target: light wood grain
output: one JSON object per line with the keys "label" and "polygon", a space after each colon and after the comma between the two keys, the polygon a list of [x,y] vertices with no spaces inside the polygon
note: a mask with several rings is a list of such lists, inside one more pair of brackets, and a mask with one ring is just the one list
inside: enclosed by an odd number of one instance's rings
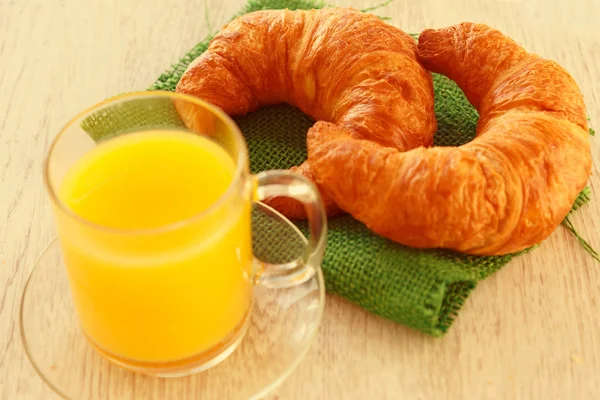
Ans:
{"label": "light wood grain", "polygon": [[[280,388],[272,398],[289,399],[592,399],[600,397],[600,268],[565,230],[560,228],[539,249],[510,263],[505,269],[480,284],[464,308],[448,336],[436,340],[374,316],[334,296],[329,296],[325,318],[315,345],[295,373]],[[56,398],[37,376],[24,355],[16,322],[20,296],[26,279],[37,257],[56,234],[42,185],[41,164],[49,142],[64,123],[78,111],[108,96],[147,87],[157,75],[210,30],[205,22],[204,3],[198,0],[105,0],[18,1],[0,0],[0,399],[49,399]],[[600,9],[598,0],[397,0],[377,12],[392,17],[391,23],[411,32],[467,20],[487,23],[504,31],[527,48],[566,66],[583,89],[593,125],[600,127],[600,36],[597,25]],[[576,226],[595,248],[600,248],[600,220],[598,164],[596,160],[591,185],[596,198],[573,218]],[[218,27],[243,4],[243,0],[207,0],[212,27]],[[358,8],[373,5],[378,1],[339,0],[331,3]],[[596,140],[592,140],[595,157],[597,153]]]}

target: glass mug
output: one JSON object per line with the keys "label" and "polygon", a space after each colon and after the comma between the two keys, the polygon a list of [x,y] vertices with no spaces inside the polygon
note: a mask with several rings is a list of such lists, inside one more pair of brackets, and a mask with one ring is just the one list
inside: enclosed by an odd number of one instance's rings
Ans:
{"label": "glass mug", "polygon": [[[207,369],[226,358],[242,340],[249,322],[254,284],[281,288],[301,284],[312,277],[322,262],[327,229],[325,211],[318,191],[308,179],[287,171],[266,171],[253,176],[249,173],[247,148],[241,132],[233,121],[219,109],[197,98],[169,92],[140,92],[109,99],[81,113],[66,125],[53,142],[44,164],[44,180],[52,204],[73,300],[82,331],[96,350],[113,362],[129,369],[158,376],[179,376]],[[251,242],[251,210],[253,201],[280,196],[290,197],[305,204],[310,234],[306,253],[297,260],[280,265],[270,264],[254,259]],[[220,153],[230,157],[231,179],[221,178],[220,164],[208,163]],[[194,201],[207,203],[191,215],[173,221],[168,218],[189,206],[193,209]],[[202,157],[190,157],[188,141],[204,152]],[[134,209],[123,210],[118,206],[125,201],[135,205]],[[208,139],[197,144],[198,135]],[[126,225],[137,218],[139,225]],[[214,192],[219,185],[223,192]]]}

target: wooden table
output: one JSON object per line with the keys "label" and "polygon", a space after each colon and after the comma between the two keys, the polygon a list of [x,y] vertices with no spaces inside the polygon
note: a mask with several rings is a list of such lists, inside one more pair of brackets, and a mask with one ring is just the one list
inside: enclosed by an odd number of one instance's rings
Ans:
{"label": "wooden table", "polygon": [[[580,399],[600,398],[600,266],[589,257],[567,231],[560,227],[539,249],[512,262],[499,273],[481,283],[464,308],[450,332],[442,339],[434,339],[369,314],[340,298],[329,296],[325,317],[317,341],[299,368],[279,389],[273,398],[290,399]],[[42,187],[41,164],[49,144],[61,126],[78,111],[110,95],[146,88],[159,74],[209,31],[204,12],[209,8],[212,27],[218,27],[240,8],[244,0],[207,0],[207,9],[201,0],[61,0],[0,0],[0,400],[55,398],[26,361],[16,325],[20,296],[26,279],[40,253],[55,235],[52,216]],[[600,128],[600,3],[596,0],[397,0],[377,12],[392,17],[391,23],[413,33],[428,27],[440,27],[466,20],[484,22],[503,30],[531,51],[558,61],[572,73],[585,94],[592,122]],[[600,203],[596,199],[574,217],[574,223],[595,248],[600,249]],[[374,5],[378,1],[340,0],[332,3],[360,8]],[[600,187],[597,161],[591,183],[593,191]]]}

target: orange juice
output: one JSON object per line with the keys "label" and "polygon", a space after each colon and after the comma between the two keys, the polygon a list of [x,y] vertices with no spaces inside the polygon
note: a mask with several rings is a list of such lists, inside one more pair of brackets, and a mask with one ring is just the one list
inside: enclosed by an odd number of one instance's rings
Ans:
{"label": "orange juice", "polygon": [[78,221],[58,211],[58,229],[75,305],[83,330],[91,341],[103,351],[122,359],[154,363],[185,360],[216,348],[242,327],[251,305],[251,259],[250,200],[246,190],[235,186],[235,162],[221,146],[204,137],[177,131],[149,131],[122,135],[100,144],[81,158],[68,171],[59,190],[59,198],[67,208],[89,222]]}

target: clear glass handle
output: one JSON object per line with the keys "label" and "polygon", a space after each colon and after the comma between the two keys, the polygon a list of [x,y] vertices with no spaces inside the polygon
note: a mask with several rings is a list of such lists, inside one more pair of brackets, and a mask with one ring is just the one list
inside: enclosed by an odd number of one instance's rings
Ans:
{"label": "clear glass handle", "polygon": [[257,271],[255,271],[255,283],[264,286],[278,288],[290,287],[304,283],[312,277],[321,264],[326,244],[327,228],[327,222],[325,210],[319,191],[311,181],[300,175],[284,170],[273,170],[260,173],[254,176],[255,182],[255,200],[259,201],[273,197],[288,197],[296,200],[304,205],[308,220],[309,232],[308,245],[303,256],[290,262],[275,265],[256,259]]}

